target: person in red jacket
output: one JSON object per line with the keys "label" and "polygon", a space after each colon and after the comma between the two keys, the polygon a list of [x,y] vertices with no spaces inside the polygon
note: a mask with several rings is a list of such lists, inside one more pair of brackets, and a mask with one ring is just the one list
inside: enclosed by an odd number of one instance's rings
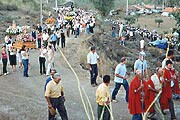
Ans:
{"label": "person in red jacket", "polygon": [[143,108],[144,104],[143,106],[144,103],[142,104],[143,97],[142,94],[143,96],[142,92],[145,87],[144,88],[145,84],[145,82],[146,81],[142,80],[142,72],[139,70],[137,70],[136,73],[136,75],[132,81],[131,80],[129,91],[128,102],[128,106],[130,113],[130,114],[134,115],[132,116],[132,120],[142,120],[142,116],[141,113],[143,112]]}
{"label": "person in red jacket", "polygon": [[162,89],[162,94],[160,99],[160,103],[162,111],[164,114],[163,110],[168,109],[169,109],[171,116],[171,120],[176,120],[175,112],[174,109],[174,105],[172,97],[171,82],[172,81],[175,79],[173,75],[172,77],[172,64],[173,64],[171,60],[167,60],[166,63],[166,65],[164,69],[164,75],[163,77],[164,81]]}
{"label": "person in red jacket", "polygon": [[[146,99],[145,104],[145,109],[147,110],[151,104],[154,100],[156,96],[162,89],[162,80],[161,78],[163,74],[163,69],[159,67],[156,68],[156,73],[153,74],[150,78],[147,83],[149,85],[147,85],[148,87]],[[146,117],[151,118],[156,114],[154,113],[159,113],[163,116],[161,117],[164,117],[161,111],[157,111],[160,109],[159,100],[159,96],[158,98],[148,112],[149,112],[148,116]]]}
{"label": "person in red jacket", "polygon": [[174,78],[173,82],[171,83],[172,85],[171,84],[172,90],[173,95],[175,95],[175,96],[180,94],[179,91],[179,85],[178,72],[173,68],[172,70],[171,68],[171,73],[173,74],[171,74]]}

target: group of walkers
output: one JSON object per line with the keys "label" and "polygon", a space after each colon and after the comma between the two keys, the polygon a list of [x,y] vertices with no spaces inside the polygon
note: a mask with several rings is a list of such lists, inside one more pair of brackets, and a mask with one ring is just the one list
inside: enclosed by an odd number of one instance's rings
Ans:
{"label": "group of walkers", "polygon": [[[125,89],[126,93],[125,99],[127,103],[130,114],[132,114],[132,120],[142,120],[143,116],[142,117],[143,113],[148,113],[146,117],[151,120],[155,115],[160,119],[164,119],[164,115],[167,113],[163,110],[169,109],[170,114],[171,116],[171,120],[176,120],[176,118],[172,96],[175,94],[179,94],[179,74],[173,66],[173,62],[172,60],[174,56],[174,52],[171,50],[169,50],[167,56],[162,63],[162,67],[157,67],[153,74],[151,76],[148,72],[148,67],[147,62],[145,59],[146,54],[143,50],[139,54],[139,59],[135,61],[134,66],[134,72],[135,76],[131,81],[129,86],[127,79],[128,77],[126,67],[127,59],[126,57],[122,57],[119,64],[116,67],[114,77],[115,86],[112,92],[112,95],[110,95],[109,87],[110,81],[110,76],[106,74],[103,78],[103,83],[98,86],[96,93],[96,101],[98,105],[97,111],[99,120],[110,120],[110,103],[113,102],[118,103],[116,96],[122,84]],[[92,86],[98,85],[96,81],[96,78],[98,74],[97,65],[98,61],[100,61],[94,47],[92,47],[90,52],[87,56],[87,62],[89,67],[91,83]]]}
{"label": "group of walkers", "polygon": [[[126,57],[122,57],[119,64],[115,67],[114,79],[115,85],[111,95],[109,88],[110,82],[110,75],[103,75],[103,82],[99,85],[96,80],[98,75],[98,63],[101,64],[100,58],[96,51],[96,47],[91,47],[90,51],[87,56],[87,65],[89,69],[90,73],[90,82],[92,87],[98,86],[96,93],[96,101],[98,105],[97,110],[98,120],[110,120],[111,117],[110,112],[110,103],[113,102],[117,103],[118,101],[116,97],[120,88],[122,84],[126,92],[125,99],[128,105],[129,112],[132,114],[132,120],[142,120],[142,114],[147,111],[148,113],[147,117],[151,119],[155,114],[162,116],[159,118],[163,118],[166,114],[164,110],[169,109],[171,116],[171,120],[176,120],[173,101],[172,94],[179,94],[179,88],[178,84],[179,76],[173,66],[173,51],[168,51],[167,59],[166,57],[162,63],[162,67],[157,67],[152,76],[148,72],[148,67],[147,62],[145,59],[146,54],[143,50],[139,54],[139,59],[135,61],[134,66],[134,77],[131,81],[129,86],[127,71],[126,67],[127,59]],[[95,26],[95,18],[82,9],[78,9],[75,13],[76,15],[70,20],[66,20],[65,17],[73,11],[63,8],[59,10],[58,16],[55,26],[50,26],[43,24],[43,26],[38,25],[31,31],[32,38],[36,41],[39,52],[39,63],[40,67],[39,72],[42,75],[48,75],[44,88],[44,92],[45,98],[48,104],[49,116],[49,120],[55,120],[55,112],[57,108],[62,120],[68,120],[67,112],[64,104],[65,100],[64,91],[61,81],[61,77],[59,73],[54,69],[54,57],[59,45],[61,38],[61,47],[64,48],[65,46],[66,37],[64,36],[70,37],[70,30],[76,39],[80,33],[86,31],[87,34],[92,33]],[[28,72],[30,63],[29,60],[29,49],[24,44],[20,50],[16,50],[13,46],[13,42],[12,38],[7,35],[5,39],[5,45],[3,46],[1,51],[3,67],[3,74],[8,75],[7,67],[8,59],[9,59],[12,70],[14,73],[16,71],[17,59],[19,63],[19,68],[24,68],[23,75],[25,77],[30,77]],[[124,45],[125,33],[123,24],[121,22],[119,36],[121,36],[122,43],[120,44]],[[115,37],[115,28],[112,28],[112,36]],[[151,108],[151,104],[157,96],[157,99]],[[134,34],[129,31],[130,38]]]}
{"label": "group of walkers", "polygon": [[[8,59],[9,61],[9,62],[12,67],[12,72],[15,72],[16,70],[16,66],[18,63],[20,70],[21,69],[24,68],[23,75],[25,77],[29,77],[28,71],[30,66],[29,57],[30,53],[29,52],[29,48],[25,45],[22,46],[22,48],[17,50],[13,45],[13,43],[7,43],[9,44],[4,44],[1,51],[3,67],[3,75],[7,75],[10,73],[7,71]],[[52,47],[52,43],[49,43],[47,46],[47,47],[43,44],[42,44],[40,49],[39,50],[39,58],[40,72],[41,76],[43,74],[48,75],[50,74],[50,70],[53,66],[54,60],[54,48]],[[45,63],[47,60],[47,71],[45,68]],[[47,59],[46,61],[46,57],[47,55]],[[18,62],[17,64],[17,60]]]}
{"label": "group of walkers", "polygon": [[144,40],[148,40],[149,41],[148,43],[149,45],[153,45],[154,42],[154,46],[162,49],[166,49],[168,46],[168,41],[172,41],[170,43],[170,48],[175,50],[179,50],[178,45],[179,44],[178,39],[179,35],[176,30],[171,32],[173,33],[165,35],[165,37],[163,37],[163,35],[158,33],[156,30],[153,30],[151,31],[145,28],[136,27],[129,25],[124,24],[121,22],[120,24],[119,22],[112,25],[112,31],[111,36],[114,38],[118,38],[120,42],[120,46],[121,45],[125,46],[127,40],[128,41],[138,41],[140,39]]}
{"label": "group of walkers", "polygon": [[[54,65],[54,53],[57,49],[59,45],[61,48],[65,48],[66,44],[66,37],[70,37],[70,31],[75,38],[82,32],[86,32],[88,34],[93,33],[93,29],[95,26],[95,18],[88,12],[82,9],[78,9],[75,11],[70,10],[66,7],[63,7],[59,10],[55,25],[51,25],[43,23],[43,25],[42,26],[38,24],[36,25],[38,26],[33,26],[31,33],[27,33],[27,29],[25,33],[25,34],[29,34],[32,37],[28,38],[33,40],[30,41],[35,41],[37,47],[40,51],[39,59],[40,71],[40,75],[44,74],[48,75],[50,74],[50,70]],[[18,34],[16,39],[7,34],[5,37],[5,43],[2,48],[2,54],[3,70],[3,74],[8,76],[9,72],[7,70],[8,61],[8,57],[14,73],[16,70],[17,61],[18,59],[19,68],[25,67],[24,68],[24,72],[23,76],[28,77],[28,68],[30,64],[29,61],[29,48],[26,47],[28,46],[22,46],[22,48],[18,50],[14,48],[13,44],[16,40],[17,39],[18,41]],[[66,21],[66,17],[72,13],[73,11],[75,15],[73,15],[72,19]],[[51,13],[49,17],[53,17]],[[47,67],[44,66],[47,65]]]}

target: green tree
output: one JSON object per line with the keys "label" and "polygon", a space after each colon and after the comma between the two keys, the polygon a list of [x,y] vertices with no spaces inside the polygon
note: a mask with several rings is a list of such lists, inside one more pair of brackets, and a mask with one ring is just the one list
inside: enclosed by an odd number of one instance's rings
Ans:
{"label": "green tree", "polygon": [[138,18],[142,15],[140,13],[136,13],[136,19],[138,22]]}
{"label": "green tree", "polygon": [[156,18],[158,19],[155,19],[156,24],[157,22],[158,27],[160,27],[160,24],[164,22],[163,21],[161,18]]}
{"label": "green tree", "polygon": [[174,11],[176,12],[171,13],[174,17],[176,21],[177,26],[179,27],[180,25],[180,10],[178,11]]}
{"label": "green tree", "polygon": [[180,5],[180,1],[178,0],[166,0],[166,4],[165,2],[166,6],[168,6],[172,7],[179,6]]}
{"label": "green tree", "polygon": [[114,0],[91,0],[94,5],[95,8],[99,10],[102,16],[105,16],[109,14],[109,12],[114,5]]}
{"label": "green tree", "polygon": [[127,24],[131,24],[130,25],[135,23],[136,19],[134,16],[128,15],[129,16],[125,16],[124,19],[125,19]]}

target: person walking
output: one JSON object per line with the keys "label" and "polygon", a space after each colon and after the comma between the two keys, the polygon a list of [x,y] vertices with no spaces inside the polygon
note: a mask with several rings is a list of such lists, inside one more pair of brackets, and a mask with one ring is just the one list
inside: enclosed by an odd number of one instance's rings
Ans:
{"label": "person walking", "polygon": [[37,44],[38,48],[41,48],[42,40],[42,35],[38,30],[37,39]]}
{"label": "person walking", "polygon": [[146,74],[147,79],[148,77],[149,79],[147,66],[147,61],[145,59],[146,54],[142,51],[139,53],[139,59],[135,61],[134,66],[134,72],[135,74],[137,70],[141,70],[142,72],[143,78]]}
{"label": "person walking", "polygon": [[109,75],[105,75],[103,78],[103,83],[101,83],[98,87],[96,91],[96,101],[98,105],[97,109],[98,119],[99,120],[110,120],[110,113],[109,111],[110,107],[109,105],[111,100],[110,99],[109,84],[110,86],[110,77]]}
{"label": "person walking", "polygon": [[17,66],[16,57],[16,49],[13,48],[13,46],[10,46],[9,49],[9,58],[10,64],[12,67],[12,71],[15,72],[16,70],[16,64]]}
{"label": "person walking", "polygon": [[112,101],[115,102],[119,102],[116,100],[116,96],[121,86],[122,85],[123,85],[126,92],[126,98],[125,96],[126,102],[128,102],[128,98],[129,86],[127,79],[126,72],[127,72],[126,68],[126,64],[127,60],[126,57],[122,57],[121,59],[121,63],[119,63],[116,67],[115,72],[115,76],[114,80],[115,84],[115,87],[112,93]]}
{"label": "person walking", "polygon": [[47,48],[48,43],[49,35],[46,31],[47,30],[43,31],[42,38],[43,43]]}
{"label": "person walking", "polygon": [[56,47],[57,39],[58,39],[55,31],[54,31],[50,38],[55,51],[56,51]]}
{"label": "person walking", "polygon": [[47,66],[46,75],[49,76],[51,68],[53,67],[54,57],[54,53],[52,49],[52,45],[48,45],[47,52]]}
{"label": "person walking", "polygon": [[132,120],[142,120],[142,116],[141,114],[143,111],[142,105],[143,99],[141,95],[142,95],[142,90],[144,87],[145,82],[146,81],[142,80],[142,72],[141,70],[137,70],[136,73],[135,77],[133,79],[130,84],[129,91],[128,102],[128,106],[130,114],[132,114]]}
{"label": "person walking", "polygon": [[22,61],[21,49],[18,49],[17,51],[17,55],[19,68],[23,69],[21,68],[23,68]]}
{"label": "person walking", "polygon": [[63,30],[62,29],[60,34],[61,38],[61,47],[64,48],[65,48],[65,34]]}
{"label": "person walking", "polygon": [[170,70],[174,67],[172,67],[173,64],[171,60],[167,60],[166,63],[166,65],[164,69],[164,75],[163,77],[164,81],[162,89],[162,95],[161,93],[160,103],[162,111],[163,114],[167,114],[163,111],[166,109],[169,109],[171,116],[171,120],[176,120],[176,118],[174,108],[174,103],[172,97],[171,82],[171,81],[175,80],[174,76],[172,76],[172,71]]}
{"label": "person walking", "polygon": [[41,74],[46,74],[45,63],[46,59],[45,56],[47,52],[47,51],[44,45],[42,45],[40,51],[39,59],[40,69],[40,74],[43,75]]}
{"label": "person walking", "polygon": [[29,77],[28,72],[29,59],[29,55],[28,48],[27,49],[26,45],[23,45],[21,50],[22,60],[23,65],[24,69],[23,76],[25,77]]}
{"label": "person walking", "polygon": [[3,46],[1,52],[2,57],[3,69],[3,73],[4,75],[8,75],[10,73],[7,72],[7,68],[8,56],[6,52],[6,50],[5,46]]}
{"label": "person walking", "polygon": [[96,81],[96,79],[98,75],[98,68],[97,63],[98,61],[100,65],[100,62],[98,54],[97,54],[94,45],[92,48],[91,46],[91,51],[88,53],[87,58],[87,62],[90,73],[90,78],[92,87],[96,87],[94,86],[98,85]]}
{"label": "person walking", "polygon": [[56,109],[57,109],[60,115],[62,120],[68,120],[68,118],[65,106],[64,104],[65,100],[63,87],[61,81],[61,77],[59,73],[55,73],[52,78],[54,78],[47,84],[45,92],[45,98],[48,104],[49,112],[49,113],[48,120],[54,120],[55,118],[55,114],[52,115],[52,112],[49,111],[52,111],[52,109],[55,113]]}
{"label": "person walking", "polygon": [[56,32],[57,38],[57,47],[58,45],[57,49],[59,46],[61,34],[59,28]]}
{"label": "person walking", "polygon": [[[162,62],[162,68],[165,68],[166,64],[167,59],[168,60],[171,60],[173,64],[173,60],[172,60],[174,57],[174,51],[170,50],[169,50],[167,54],[167,56]],[[173,66],[172,65],[172,67],[173,67]]]}
{"label": "person walking", "polygon": [[46,82],[44,86],[44,92],[46,89],[46,87],[49,82],[53,79],[53,75],[58,72],[55,70],[57,69],[53,69],[53,67],[50,72],[50,76],[47,77]]}
{"label": "person walking", "polygon": [[[156,68],[156,73],[153,74],[147,82],[148,86],[147,94],[146,98],[147,97],[145,101],[145,109],[149,109],[148,108],[153,101],[157,95],[162,89],[162,84],[163,82],[161,78],[163,75],[163,69],[159,67]],[[147,119],[152,119],[152,117],[156,114],[154,113],[159,113],[157,114],[161,119],[161,117],[164,118],[164,117],[160,109],[159,98],[161,97],[158,97],[158,98],[155,102],[153,106],[153,107],[150,108],[149,113],[147,117],[149,118]]]}

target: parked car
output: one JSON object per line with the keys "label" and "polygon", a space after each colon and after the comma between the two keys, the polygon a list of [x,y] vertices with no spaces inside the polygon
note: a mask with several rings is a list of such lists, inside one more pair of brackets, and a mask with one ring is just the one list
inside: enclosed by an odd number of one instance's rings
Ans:
{"label": "parked car", "polygon": [[148,15],[152,14],[152,11],[147,9],[144,9],[144,13]]}
{"label": "parked car", "polygon": [[142,14],[146,13],[144,11],[144,9],[139,10],[137,13]]}
{"label": "parked car", "polygon": [[161,11],[163,10],[152,9],[152,13],[158,14],[163,12]]}

